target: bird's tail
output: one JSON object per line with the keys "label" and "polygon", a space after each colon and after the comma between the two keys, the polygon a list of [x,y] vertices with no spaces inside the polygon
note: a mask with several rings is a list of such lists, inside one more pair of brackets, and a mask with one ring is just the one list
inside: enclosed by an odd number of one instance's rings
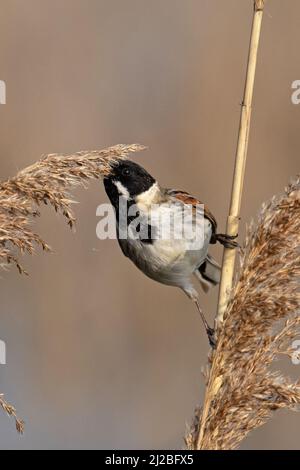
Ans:
{"label": "bird's tail", "polygon": [[208,254],[206,259],[202,265],[197,269],[195,273],[203,289],[206,293],[213,287],[220,283],[221,273],[221,267],[212,256]]}

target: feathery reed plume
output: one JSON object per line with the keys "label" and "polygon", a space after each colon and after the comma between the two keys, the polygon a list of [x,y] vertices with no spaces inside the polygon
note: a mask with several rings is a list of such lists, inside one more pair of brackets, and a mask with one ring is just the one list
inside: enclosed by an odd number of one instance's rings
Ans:
{"label": "feathery reed plume", "polygon": [[71,228],[74,224],[75,218],[71,208],[72,200],[68,192],[69,188],[76,186],[83,185],[85,181],[94,178],[99,178],[109,173],[110,167],[116,160],[125,158],[132,152],[138,152],[146,148],[135,143],[134,145],[119,145],[99,151],[89,151],[66,155],[53,154],[46,156],[36,163],[20,172],[14,177],[0,184],[0,264],[4,267],[11,263],[15,263],[21,273],[25,272],[14,253],[14,249],[24,252],[34,253],[34,245],[40,245],[45,251],[50,249],[45,241],[29,227],[33,218],[39,215],[38,207],[42,204],[51,204],[56,211],[60,211],[67,219]]}
{"label": "feathery reed plume", "polygon": [[193,427],[186,438],[186,444],[189,449],[209,449],[216,450],[236,448],[249,432],[262,425],[270,418],[275,410],[283,408],[294,410],[300,403],[300,381],[295,383],[277,371],[272,371],[270,366],[279,355],[296,355],[291,343],[300,335],[300,299],[299,288],[300,266],[300,180],[299,178],[286,189],[284,194],[274,198],[263,206],[256,226],[252,223],[248,231],[238,277],[231,294],[229,303],[219,333],[217,348],[210,358],[210,371],[204,407],[209,411],[205,414],[197,409]]}
{"label": "feathery reed plume", "polygon": [[[20,264],[16,252],[27,252],[32,254],[36,245],[40,246],[45,250],[51,250],[44,240],[31,229],[31,223],[34,218],[39,215],[39,206],[50,203],[56,211],[63,213],[71,227],[75,224],[75,218],[71,206],[73,201],[69,193],[70,188],[82,185],[88,180],[102,177],[109,174],[112,164],[119,159],[127,158],[130,153],[141,151],[147,147],[137,144],[131,145],[119,145],[99,151],[84,151],[69,155],[52,154],[45,156],[39,161],[21,171],[14,177],[0,184],[0,266],[4,268],[11,263],[15,264],[21,273],[27,273]],[[22,434],[24,425],[17,417],[15,408],[7,403],[0,394],[0,407],[9,415],[15,418],[17,430]]]}
{"label": "feathery reed plume", "polygon": [[24,430],[24,422],[21,420],[19,420],[16,413],[16,409],[5,400],[3,394],[0,394],[0,406],[4,411],[4,412],[15,419],[15,422],[16,428],[19,434],[23,434]]}

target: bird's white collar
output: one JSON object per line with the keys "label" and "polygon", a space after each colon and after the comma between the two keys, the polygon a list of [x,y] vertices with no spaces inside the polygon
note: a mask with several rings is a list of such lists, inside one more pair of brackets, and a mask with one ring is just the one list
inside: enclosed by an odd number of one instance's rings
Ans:
{"label": "bird's white collar", "polygon": [[160,190],[159,186],[157,182],[155,182],[148,190],[140,194],[136,197],[136,201],[138,205],[140,205],[149,206],[153,204],[158,203],[160,194]]}

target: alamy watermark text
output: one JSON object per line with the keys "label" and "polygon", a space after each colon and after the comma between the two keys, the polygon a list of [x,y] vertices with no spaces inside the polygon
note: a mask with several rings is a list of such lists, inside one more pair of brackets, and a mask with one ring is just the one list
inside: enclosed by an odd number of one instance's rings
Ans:
{"label": "alamy watermark text", "polygon": [[299,105],[300,103],[300,80],[296,80],[292,83],[292,87],[290,87],[294,90],[291,97],[291,100],[294,105]]}
{"label": "alamy watermark text", "polygon": [[6,345],[4,341],[0,340],[0,365],[5,365],[6,363]]}
{"label": "alamy watermark text", "polygon": [[6,85],[4,81],[2,80],[0,80],[0,104],[4,105],[5,103],[6,105]]}

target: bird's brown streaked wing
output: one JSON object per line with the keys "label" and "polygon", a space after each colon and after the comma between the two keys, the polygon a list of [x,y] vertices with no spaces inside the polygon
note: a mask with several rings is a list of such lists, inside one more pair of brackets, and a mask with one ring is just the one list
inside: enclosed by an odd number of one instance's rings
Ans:
{"label": "bird's brown streaked wing", "polygon": [[212,225],[213,233],[216,233],[217,227],[217,222],[214,216],[213,215],[205,205],[198,199],[191,195],[187,192],[179,190],[169,189],[168,188],[167,193],[167,194],[173,197],[186,204],[191,205],[195,207],[198,205],[203,205],[204,207],[204,217],[208,219],[211,223]]}

